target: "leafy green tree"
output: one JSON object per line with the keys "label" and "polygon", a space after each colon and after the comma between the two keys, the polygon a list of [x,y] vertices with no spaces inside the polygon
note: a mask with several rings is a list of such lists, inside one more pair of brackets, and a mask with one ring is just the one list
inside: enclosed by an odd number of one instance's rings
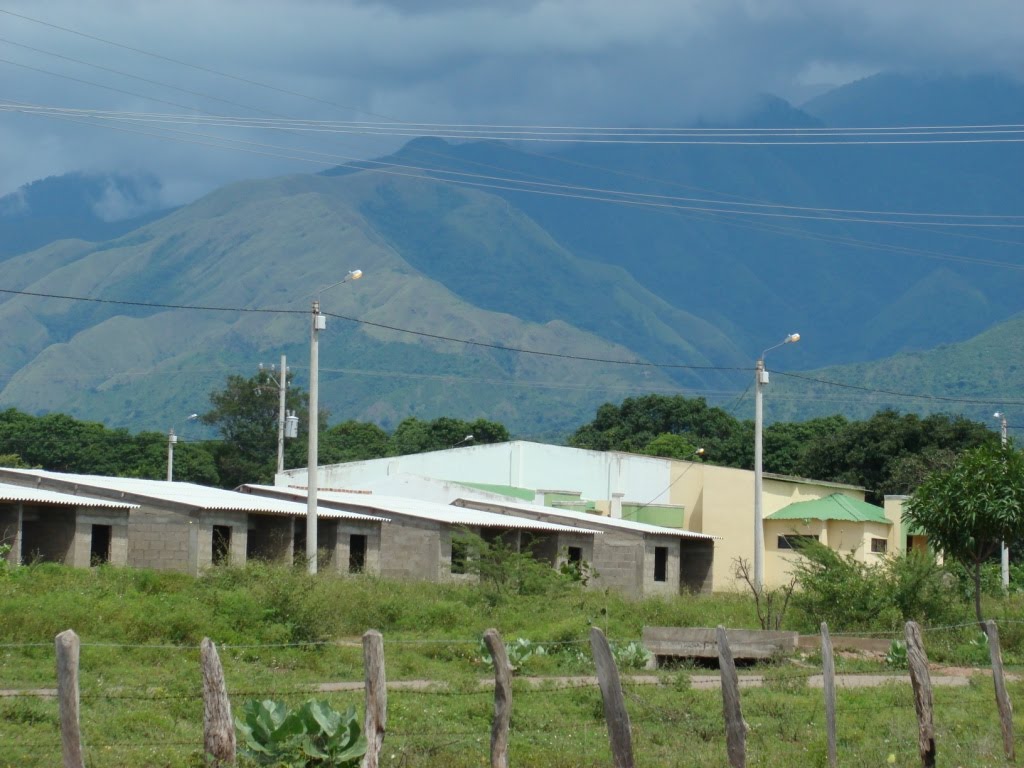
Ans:
{"label": "leafy green tree", "polygon": [[666,433],[657,437],[645,446],[640,452],[647,455],[684,460],[697,460],[699,448],[695,446],[684,436]]}
{"label": "leafy green tree", "polygon": [[983,621],[981,610],[981,566],[998,551],[1001,541],[1014,539],[1024,527],[1024,456],[1012,446],[984,445],[964,453],[950,469],[933,473],[917,489],[906,504],[903,517],[907,523],[924,531],[933,547],[972,570],[974,579],[975,614],[979,624]]}
{"label": "leafy green tree", "polygon": [[320,455],[323,463],[336,463],[365,460],[382,457],[388,455],[389,437],[388,433],[376,424],[350,420],[330,427],[320,435]]}
{"label": "leafy green tree", "polygon": [[[215,452],[216,467],[222,483],[226,488],[249,482],[268,482],[272,480],[276,468],[279,403],[278,386],[272,374],[265,370],[247,378],[239,375],[229,375],[223,389],[216,390],[210,394],[212,409],[199,417],[203,423],[216,427],[223,441]],[[305,466],[308,422],[308,394],[292,385],[290,373],[286,398],[286,409],[295,411],[299,418],[299,439],[286,442],[286,466]],[[325,426],[326,411],[320,414],[321,431]]]}
{"label": "leafy green tree", "polygon": [[878,412],[867,420],[850,422],[844,425],[836,421],[837,430],[817,435],[804,453],[795,473],[807,477],[859,485],[868,489],[870,500],[879,501],[886,490],[896,486],[890,480],[898,459],[941,449],[957,452],[998,442],[996,434],[985,425],[959,416],[936,414],[922,418],[914,414],[901,414],[889,408]]}
{"label": "leafy green tree", "polygon": [[705,458],[712,464],[750,468],[753,464],[753,423],[740,421],[722,409],[708,406],[704,398],[688,398],[681,396],[647,395],[635,398],[627,398],[618,406],[608,403],[599,407],[593,421],[580,427],[568,438],[569,446],[597,450],[614,450],[639,453],[660,436],[667,434],[680,436],[693,446],[705,448]]}
{"label": "leafy green tree", "polygon": [[803,422],[778,422],[765,426],[763,439],[765,471],[792,476],[805,476],[806,456],[811,447],[821,441],[826,441],[846,429],[849,423],[845,417],[837,415],[814,419]]}
{"label": "leafy green tree", "polygon": [[[424,421],[411,416],[400,423],[390,438],[389,453],[393,455],[402,455],[447,449],[459,444],[483,444],[509,441],[509,434],[506,428],[499,423],[480,419],[471,422],[447,417],[441,417],[432,421]],[[464,439],[470,435],[474,436],[471,442]]]}

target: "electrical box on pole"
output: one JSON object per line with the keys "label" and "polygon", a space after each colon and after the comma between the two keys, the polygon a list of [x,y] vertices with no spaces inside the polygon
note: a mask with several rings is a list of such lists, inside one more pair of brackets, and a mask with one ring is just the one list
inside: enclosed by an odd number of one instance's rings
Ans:
{"label": "electrical box on pole", "polygon": [[286,438],[297,438],[298,436],[299,417],[295,415],[294,411],[289,411],[285,421],[285,429],[284,434]]}

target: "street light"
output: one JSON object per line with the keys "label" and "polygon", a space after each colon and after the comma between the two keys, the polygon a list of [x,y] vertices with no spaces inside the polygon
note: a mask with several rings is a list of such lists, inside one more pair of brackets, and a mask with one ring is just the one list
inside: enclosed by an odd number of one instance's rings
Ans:
{"label": "street light", "polygon": [[763,362],[767,352],[789,343],[797,343],[801,338],[799,333],[791,333],[781,342],[763,351],[756,364],[755,375],[755,445],[754,468],[754,585],[757,592],[763,588],[764,578],[763,502],[762,497],[763,475],[763,387],[768,384],[770,378]]}
{"label": "street light", "polygon": [[[172,426],[168,432],[168,438],[167,471],[166,480],[169,482],[173,481],[174,449],[178,439]],[[187,421],[191,422],[199,420],[199,413],[193,413],[187,417]]]}
{"label": "street light", "polygon": [[[1001,579],[1003,591],[1007,592],[1009,588],[1009,550],[1006,545],[1005,541],[1001,541]],[[1008,439],[1007,434],[1007,420],[1004,412],[995,412],[992,416],[1000,421],[1001,445],[1005,448]]]}
{"label": "street light", "polygon": [[307,504],[306,555],[309,574],[317,574],[317,500],[318,468],[318,365],[318,336],[320,331],[326,329],[326,317],[320,311],[320,294],[343,283],[360,279],[363,273],[360,269],[350,271],[342,280],[318,290],[312,305],[310,360],[309,414],[307,473]]}
{"label": "street light", "polygon": [[466,443],[470,442],[474,440],[474,434],[468,434],[463,438],[459,441],[451,446],[452,449]]}

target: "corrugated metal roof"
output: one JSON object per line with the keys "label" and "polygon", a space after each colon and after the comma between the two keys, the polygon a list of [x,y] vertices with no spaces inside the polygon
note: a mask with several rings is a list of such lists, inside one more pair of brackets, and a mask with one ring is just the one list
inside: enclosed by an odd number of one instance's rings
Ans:
{"label": "corrugated metal roof", "polygon": [[767,516],[765,520],[796,520],[811,519],[828,521],[835,520],[857,522],[873,522],[887,524],[892,522],[885,515],[883,509],[869,503],[857,500],[843,494],[836,493],[823,498],[801,502],[795,502]]}
{"label": "corrugated metal roof", "polygon": [[[460,526],[487,527],[569,533],[601,533],[599,531],[479,510],[402,497],[392,497],[361,493],[348,493],[333,491],[317,491],[318,503],[372,510],[398,515],[402,515]],[[264,486],[251,484],[244,487],[255,493],[286,494],[298,499],[306,499],[306,488],[275,486]]]}
{"label": "corrugated metal roof", "polygon": [[[305,504],[258,496],[188,483],[51,472],[43,470],[4,470],[9,472],[74,484],[86,492],[91,488],[124,493],[172,503],[206,511],[234,511],[261,514],[274,514],[294,516],[305,516],[307,512]],[[321,517],[330,518],[381,521],[382,517],[345,511],[324,509],[317,512]]]}
{"label": "corrugated metal roof", "polygon": [[7,502],[37,503],[98,508],[121,509],[130,509],[136,508],[140,505],[103,499],[92,498],[5,483],[0,483],[0,501]]}
{"label": "corrugated metal roof", "polygon": [[460,505],[476,505],[499,506],[505,509],[568,519],[587,524],[600,525],[640,533],[671,536],[690,539],[711,540],[722,538],[713,535],[659,526],[616,518],[607,517],[584,512],[577,512],[561,508],[501,501],[486,501],[469,498],[459,498],[454,503]]}

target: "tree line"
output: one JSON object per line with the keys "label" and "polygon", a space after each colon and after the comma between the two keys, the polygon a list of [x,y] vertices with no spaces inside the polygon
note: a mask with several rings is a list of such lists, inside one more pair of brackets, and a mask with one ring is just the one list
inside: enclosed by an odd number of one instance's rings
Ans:
{"label": "tree line", "polygon": [[[940,414],[923,417],[885,409],[862,421],[837,415],[800,422],[778,422],[764,429],[764,468],[766,472],[858,485],[868,489],[868,499],[879,501],[884,494],[911,493],[932,471],[951,468],[957,456],[970,449],[998,444],[998,435],[983,424],[959,416]],[[572,447],[640,453],[752,469],[754,422],[737,418],[722,408],[709,406],[704,399],[680,396],[646,395],[600,406],[592,421],[579,427],[566,441]],[[198,418],[218,433],[218,439],[197,441],[182,439],[175,445],[175,479],[225,487],[272,480],[276,465],[279,386],[271,373],[262,371],[250,377],[232,375],[210,395],[210,409]],[[133,433],[60,414],[34,416],[11,409],[0,413],[0,465],[40,467],[56,471],[156,478],[166,477],[167,434],[156,432]],[[350,420],[331,425],[328,411],[319,413],[319,464],[328,464],[446,449],[456,445],[495,443],[510,440],[509,431],[500,423],[484,419],[466,420],[444,417],[428,420],[407,417],[390,433],[374,423]],[[299,415],[299,438],[286,441],[285,467],[305,467],[307,460],[308,395],[289,381],[285,407]]]}

